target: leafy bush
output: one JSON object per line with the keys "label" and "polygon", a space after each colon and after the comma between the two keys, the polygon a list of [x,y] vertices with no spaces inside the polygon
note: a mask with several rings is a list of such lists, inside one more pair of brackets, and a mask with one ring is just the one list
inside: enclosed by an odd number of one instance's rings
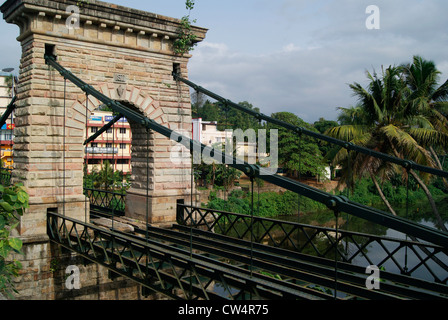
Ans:
{"label": "leafy bush", "polygon": [[22,266],[20,262],[15,260],[12,261],[8,260],[10,254],[14,252],[21,254],[21,251],[23,244],[21,240],[11,236],[12,231],[17,228],[19,221],[19,217],[23,215],[24,209],[29,207],[29,197],[25,189],[22,185],[17,185],[5,188],[4,186],[0,185],[0,194],[2,195],[0,201],[0,293],[6,294],[11,297],[13,292],[17,292],[14,287],[13,277],[17,277]]}
{"label": "leafy bush", "polygon": [[126,206],[124,202],[120,199],[116,197],[114,197],[111,201],[109,205],[109,208],[115,210],[121,211],[124,212],[126,208]]}
{"label": "leafy bush", "polygon": [[[262,217],[272,217],[292,215],[297,214],[299,202],[300,202],[301,211],[313,211],[324,208],[325,206],[304,197],[298,198],[297,194],[287,191],[283,193],[271,192],[254,193],[254,215]],[[216,193],[211,193],[208,205],[208,208],[216,210],[245,214],[251,214],[252,200],[252,196],[250,192],[245,192],[238,190],[230,193],[226,201],[216,197]]]}
{"label": "leafy bush", "polygon": [[[254,215],[257,216],[274,218],[280,216],[297,215],[299,203],[300,203],[300,213],[322,213],[322,222],[329,217],[333,217],[332,212],[328,210],[325,205],[309,199],[303,196],[299,198],[297,194],[289,191],[279,193],[271,192],[254,193]],[[216,197],[216,192],[212,192],[209,199],[208,208],[216,210],[245,214],[251,214],[251,193],[237,190],[230,193],[226,201]],[[355,182],[355,189],[348,194],[346,189],[335,194],[339,195],[347,195],[351,201],[385,210],[384,204],[373,183],[368,177]],[[396,210],[402,208],[406,204],[407,196],[407,185],[397,179],[383,183],[381,187],[384,194],[389,201]],[[417,184],[410,183],[409,190],[409,203],[414,204],[422,204],[426,203],[427,199],[425,194]],[[447,193],[440,189],[435,185],[430,185],[429,188],[436,200],[439,201],[447,197]],[[442,216],[448,216],[448,214],[442,214]]]}

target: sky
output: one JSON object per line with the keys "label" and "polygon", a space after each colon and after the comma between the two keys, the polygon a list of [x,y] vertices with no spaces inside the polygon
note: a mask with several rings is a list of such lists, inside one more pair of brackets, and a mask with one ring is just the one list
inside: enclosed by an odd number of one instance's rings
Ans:
{"label": "sky", "polygon": [[[194,82],[234,102],[247,101],[268,115],[281,111],[292,112],[311,124],[319,119],[336,120],[339,107],[347,107],[357,104],[348,85],[357,82],[367,86],[366,71],[381,73],[381,68],[411,62],[414,55],[419,55],[428,60],[434,61],[441,72],[440,85],[448,79],[448,0],[279,0],[275,1],[259,0],[195,0],[195,6],[190,19],[197,19],[195,25],[209,29],[206,39],[194,49],[189,65],[189,79]],[[185,0],[109,0],[113,3],[176,18],[180,18],[188,13],[185,7]],[[0,68],[15,67],[18,71],[21,46],[15,39],[18,35],[18,27],[6,23],[0,18],[0,40],[2,44]],[[371,5],[376,5],[378,15],[373,16],[374,12],[365,10]],[[368,28],[365,22],[374,23],[379,29]]]}

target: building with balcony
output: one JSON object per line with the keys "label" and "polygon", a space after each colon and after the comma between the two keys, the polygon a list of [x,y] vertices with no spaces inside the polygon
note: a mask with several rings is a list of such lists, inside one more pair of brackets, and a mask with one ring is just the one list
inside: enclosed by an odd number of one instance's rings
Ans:
{"label": "building with balcony", "polygon": [[[10,117],[6,122],[0,129],[0,155],[2,162],[2,167],[12,168],[13,164],[13,158],[12,156],[14,143],[13,142],[14,137],[13,132],[14,126],[13,121],[13,117]],[[0,76],[0,117],[4,114],[6,110],[12,99],[11,88],[7,83],[7,76]]]}
{"label": "building with balcony", "polygon": [[[97,138],[94,142],[90,143],[85,149],[85,161],[88,165],[88,172],[92,172],[94,170],[101,170],[105,162],[108,161],[115,171],[121,171],[125,174],[131,173],[131,155],[132,135],[130,126],[127,120],[123,118],[110,129]],[[95,134],[103,127],[115,118],[111,112],[103,111],[94,111],[91,116],[87,126],[88,131],[87,136],[89,137]]]}
{"label": "building with balcony", "polygon": [[[220,131],[218,128],[218,122],[214,121],[204,121],[200,118],[192,120],[193,128],[193,140],[197,141],[207,146],[212,147],[218,148],[222,145],[226,145],[226,142],[234,140],[234,135],[233,131]],[[258,154],[257,145],[256,141],[241,141],[233,141],[234,145],[235,155],[240,159],[242,159],[247,162],[250,155],[252,161],[256,161]],[[262,155],[267,157],[267,154]]]}

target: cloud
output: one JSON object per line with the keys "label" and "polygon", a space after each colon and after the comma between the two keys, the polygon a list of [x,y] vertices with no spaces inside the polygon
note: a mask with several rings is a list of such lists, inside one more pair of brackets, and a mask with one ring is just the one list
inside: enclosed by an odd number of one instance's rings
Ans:
{"label": "cloud", "polygon": [[22,54],[20,45],[16,38],[19,34],[19,30],[17,26],[9,24],[3,23],[1,27],[2,33],[1,39],[2,45],[2,55],[0,69],[12,67],[15,69],[13,73],[17,76],[19,73],[19,69],[21,54]]}
{"label": "cloud", "polygon": [[[205,2],[197,5],[193,14],[200,25],[209,28],[208,36],[194,51],[189,66],[189,79],[218,94],[235,102],[248,101],[261,109],[263,113],[269,114],[280,111],[294,112],[308,122],[316,121],[321,117],[336,119],[338,107],[346,107],[356,103],[347,84],[355,82],[366,84],[365,70],[380,70],[381,66],[396,65],[411,61],[413,55],[417,54],[434,61],[442,73],[441,82],[448,78],[448,20],[444,13],[448,11],[448,2],[440,0],[337,0],[320,0],[240,1],[230,0],[225,2]],[[18,67],[21,55],[20,44],[14,39],[18,34],[18,27],[2,22],[2,37],[4,45],[3,67]],[[380,8],[381,30],[367,30],[365,23],[368,16],[365,9],[372,3]],[[162,2],[166,7],[160,12],[170,16],[179,16],[179,13],[170,13],[174,5]],[[132,0],[133,4],[147,11],[147,2]],[[159,11],[151,7],[150,11]]]}
{"label": "cloud", "polygon": [[[316,1],[313,5],[304,1],[283,1],[275,14],[285,19],[284,23],[291,26],[290,33],[282,36],[287,40],[279,46],[276,39],[264,39],[266,48],[262,53],[248,53],[227,44],[205,41],[195,50],[189,67],[191,80],[235,102],[247,101],[260,108],[265,115],[280,111],[294,112],[308,122],[313,122],[322,117],[336,120],[338,107],[347,107],[356,103],[347,84],[357,82],[366,85],[365,70],[379,70],[382,66],[397,65],[411,61],[413,56],[417,54],[434,61],[443,73],[442,80],[446,80],[448,74],[447,39],[448,22],[440,12],[446,12],[448,5],[439,1],[408,1],[398,0],[393,2],[377,0],[381,15],[381,30],[368,30],[364,24],[368,16],[365,11],[369,4],[365,1],[344,0],[346,1]],[[293,20],[298,17],[303,17],[307,22],[305,29],[302,20]],[[260,37],[255,37],[245,41],[260,41]],[[301,38],[296,35],[303,35],[306,28],[306,36]],[[268,47],[272,43],[278,47]],[[260,33],[264,30],[260,24]]]}
{"label": "cloud", "polygon": [[[235,102],[248,101],[258,107],[265,113],[269,114],[280,111],[291,111],[306,119],[315,118],[319,115],[324,116],[329,108],[335,109],[341,101],[341,92],[344,91],[339,81],[340,75],[334,72],[334,65],[324,57],[322,49],[302,49],[289,44],[277,52],[261,55],[240,54],[236,52],[230,52],[226,47],[208,43],[197,49],[198,53],[192,60],[190,67],[190,79]],[[322,60],[327,60],[327,64],[323,65]]]}

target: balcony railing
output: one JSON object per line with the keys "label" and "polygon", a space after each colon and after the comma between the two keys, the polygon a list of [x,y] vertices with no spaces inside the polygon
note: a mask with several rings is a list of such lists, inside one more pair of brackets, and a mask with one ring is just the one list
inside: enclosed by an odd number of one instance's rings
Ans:
{"label": "balcony railing", "polygon": [[117,154],[119,153],[119,149],[117,148],[86,148],[86,153],[89,154]]}

